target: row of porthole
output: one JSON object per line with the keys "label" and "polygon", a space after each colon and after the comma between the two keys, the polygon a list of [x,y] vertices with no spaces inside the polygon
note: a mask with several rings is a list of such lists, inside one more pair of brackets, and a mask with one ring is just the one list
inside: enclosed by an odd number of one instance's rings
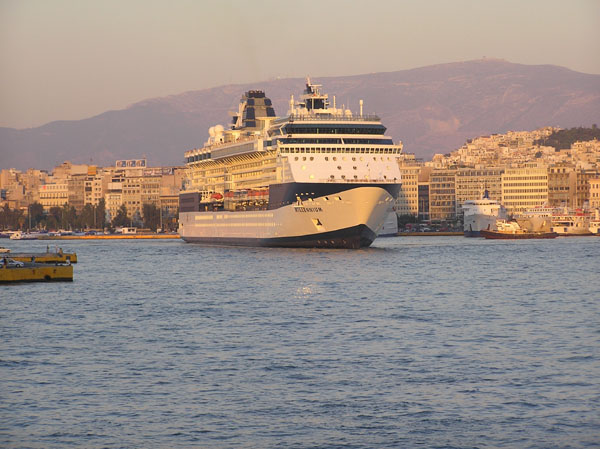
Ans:
{"label": "row of porthole", "polygon": [[[391,161],[390,157],[388,157],[384,159],[384,157],[380,157],[380,161],[386,161],[384,160]],[[314,161],[314,157],[310,156],[307,160]],[[304,156],[303,155],[302,160],[302,161],[306,161],[308,157]],[[295,161],[299,161],[299,157],[297,155],[294,159]],[[364,159],[362,156],[358,158],[360,161],[364,161]],[[334,156],[332,159],[333,161],[337,161],[337,157]],[[324,160],[329,161],[329,157],[327,155]],[[344,156],[343,155],[342,160],[342,161],[346,161],[346,157]],[[356,161],[356,157],[352,157],[352,161]],[[377,157],[373,157],[373,161],[377,161]]]}
{"label": "row of porthole", "polygon": [[[330,179],[334,181],[335,177],[334,175],[330,175]],[[341,175],[341,179],[345,180],[346,179],[346,175]],[[354,180],[355,179],[358,179],[358,175],[353,175]],[[368,180],[370,178],[367,176],[365,176],[364,180]],[[382,177],[386,180],[387,180],[387,176],[385,175]],[[314,178],[314,177],[315,176],[311,175],[311,179]],[[396,180],[396,178],[393,179]]]}

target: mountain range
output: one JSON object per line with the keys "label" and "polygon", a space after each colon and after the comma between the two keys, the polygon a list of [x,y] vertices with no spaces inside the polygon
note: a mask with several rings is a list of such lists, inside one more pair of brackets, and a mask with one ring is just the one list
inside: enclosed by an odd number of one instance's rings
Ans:
{"label": "mountain range", "polygon": [[[357,112],[360,99],[364,100],[364,112],[379,115],[394,141],[402,140],[405,151],[428,160],[434,153],[447,153],[460,147],[469,138],[512,130],[531,130],[544,126],[570,127],[600,124],[600,75],[586,74],[551,65],[523,65],[495,59],[478,60],[436,65],[402,71],[312,79],[331,97],[336,96],[337,107],[343,106]],[[201,147],[208,137],[208,128],[216,124],[228,125],[228,111],[236,110],[241,95],[248,90],[261,88],[272,101],[277,115],[286,115],[291,94],[298,98],[304,87],[305,79],[289,78],[249,84],[229,85],[141,101],[121,110],[109,111],[83,120],[57,121],[35,128],[26,129],[0,128],[0,168],[31,168],[50,169],[66,160],[76,163],[91,163],[102,166],[111,166],[119,159],[148,158],[148,165],[182,165],[185,150]]]}

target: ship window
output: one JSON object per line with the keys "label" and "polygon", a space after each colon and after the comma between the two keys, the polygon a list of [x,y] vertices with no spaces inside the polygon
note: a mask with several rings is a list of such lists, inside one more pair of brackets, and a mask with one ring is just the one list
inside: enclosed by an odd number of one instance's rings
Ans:
{"label": "ship window", "polygon": [[352,157],[352,161],[356,161],[356,157]]}
{"label": "ship window", "polygon": [[313,161],[314,159],[314,158],[312,155],[310,158],[310,161]]}
{"label": "ship window", "polygon": [[301,158],[303,159],[301,160],[306,161],[306,157],[305,156]]}
{"label": "ship window", "polygon": [[341,178],[344,179],[347,177],[344,175],[342,175]]}
{"label": "ship window", "polygon": [[334,175],[330,175],[330,179],[334,179],[336,177]]}
{"label": "ship window", "polygon": [[354,175],[354,179],[357,179],[359,177],[356,175]]}
{"label": "ship window", "polygon": [[338,170],[341,170],[343,168],[341,166],[337,166]]}
{"label": "ship window", "polygon": [[329,157],[326,156],[325,159],[327,162],[329,159]]}
{"label": "ship window", "polygon": [[334,156],[333,159],[333,161],[337,161],[337,157]]}
{"label": "ship window", "polygon": [[298,161],[299,159],[299,158],[297,155],[295,158],[295,161]]}

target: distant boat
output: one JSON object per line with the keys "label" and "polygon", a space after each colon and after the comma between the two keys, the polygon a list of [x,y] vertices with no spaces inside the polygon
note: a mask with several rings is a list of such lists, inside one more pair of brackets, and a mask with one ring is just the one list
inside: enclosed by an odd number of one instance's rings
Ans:
{"label": "distant boat", "polygon": [[15,240],[35,240],[42,236],[44,234],[37,232],[27,232],[17,231],[10,236],[10,239]]}
{"label": "distant boat", "polygon": [[545,205],[539,206],[516,215],[514,218],[518,223],[520,227],[530,232],[550,232],[552,224],[552,216],[557,212],[557,208]]}
{"label": "distant boat", "polygon": [[592,233],[590,230],[591,219],[592,219],[590,212],[582,209],[568,210],[566,207],[562,213],[555,213],[552,217],[552,222],[551,231],[563,236],[584,235],[588,235]]}
{"label": "distant boat", "polygon": [[559,235],[554,232],[532,232],[522,229],[517,222],[513,221],[508,222],[503,220],[498,220],[496,230],[481,230],[480,234],[487,239],[550,239],[555,238]]}
{"label": "distant boat", "polygon": [[496,230],[496,223],[498,219],[507,219],[506,209],[498,202],[489,198],[489,192],[485,190],[481,199],[475,200],[466,200],[462,207],[464,220],[464,235],[467,237],[477,237],[481,236],[480,231],[485,229]]}

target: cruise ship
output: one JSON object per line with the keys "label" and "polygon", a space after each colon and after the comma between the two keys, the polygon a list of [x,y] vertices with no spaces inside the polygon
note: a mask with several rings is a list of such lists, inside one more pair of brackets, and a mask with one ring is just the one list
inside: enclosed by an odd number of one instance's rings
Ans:
{"label": "cruise ship", "polygon": [[464,222],[464,235],[467,237],[481,237],[480,230],[489,230],[493,231],[497,230],[497,220],[502,220],[507,218],[506,209],[498,202],[489,198],[489,192],[485,190],[481,199],[475,200],[466,200],[462,206]]}
{"label": "cruise ship", "polygon": [[232,113],[232,122],[229,130],[220,125],[209,128],[209,140],[203,147],[186,152],[187,180],[180,197],[179,234],[184,241],[208,244],[252,246],[348,248],[368,247],[380,232],[388,215],[393,209],[401,184],[401,177],[397,161],[403,145],[393,143],[379,117],[363,114],[363,101],[357,114],[346,108],[336,108],[335,96],[331,105],[327,94],[321,93],[321,85],[313,83],[307,78],[305,91],[297,103],[291,95],[288,116],[277,118],[270,99],[261,90],[250,90],[242,96],[238,110]]}

